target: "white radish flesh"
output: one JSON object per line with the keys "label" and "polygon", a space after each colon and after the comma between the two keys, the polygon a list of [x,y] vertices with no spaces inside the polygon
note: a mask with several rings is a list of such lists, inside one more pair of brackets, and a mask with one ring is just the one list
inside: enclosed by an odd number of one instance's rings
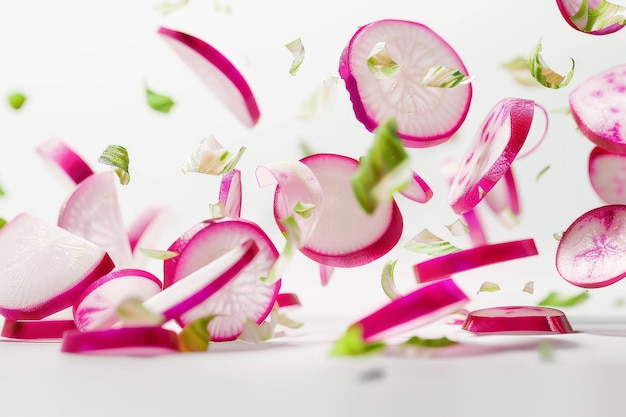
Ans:
{"label": "white radish flesh", "polygon": [[589,178],[592,186],[597,195],[607,204],[626,204],[626,154],[618,154],[607,151],[599,147],[595,147],[591,152],[589,157],[588,168]]}

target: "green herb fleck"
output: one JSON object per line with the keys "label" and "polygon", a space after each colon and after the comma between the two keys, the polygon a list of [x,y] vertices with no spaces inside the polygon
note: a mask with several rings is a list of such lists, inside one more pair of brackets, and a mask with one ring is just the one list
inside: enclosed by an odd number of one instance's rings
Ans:
{"label": "green herb fleck", "polygon": [[211,316],[199,318],[188,324],[182,329],[178,335],[180,350],[184,352],[203,352],[209,350],[210,334],[208,329],[208,325],[215,315],[211,315]]}
{"label": "green herb fleck", "polygon": [[0,217],[0,230],[5,224],[6,226],[7,220],[5,219]]}
{"label": "green herb fleck", "polygon": [[416,347],[435,348],[447,347],[449,346],[456,345],[458,342],[451,340],[446,337],[436,338],[422,338],[417,336],[413,336],[403,343],[403,345]]}
{"label": "green herb fleck", "polygon": [[539,171],[536,177],[535,181],[538,182],[541,177],[550,169],[550,165],[548,165],[544,167],[544,168]]}
{"label": "green herb fleck", "polygon": [[305,56],[305,49],[302,43],[301,38],[298,38],[286,44],[285,47],[290,51],[293,56],[293,60],[289,72],[293,76],[295,76],[304,60]]}
{"label": "green herb fleck", "polygon": [[589,298],[589,294],[588,289],[578,294],[571,296],[567,296],[554,291],[550,293],[542,300],[537,304],[540,306],[565,307],[569,307],[577,305],[585,301]]}
{"label": "green herb fleck", "polygon": [[170,97],[160,94],[159,94],[148,88],[146,88],[146,96],[148,105],[154,110],[163,113],[167,113],[171,110],[175,103]]}
{"label": "green herb fleck", "polygon": [[21,93],[17,92],[9,95],[7,99],[9,104],[13,109],[18,110],[21,108],[26,101],[26,96]]}
{"label": "green herb fleck", "polygon": [[501,290],[500,286],[496,283],[489,281],[484,281],[479,288],[479,289],[476,294],[483,292],[496,292]]}
{"label": "green herb fleck", "polygon": [[332,355],[343,356],[341,355],[353,356],[369,354],[375,353],[381,351],[385,346],[384,342],[377,342],[369,343],[364,341],[363,336],[363,328],[359,325],[352,325],[347,330],[343,337],[337,340],[331,352]]}

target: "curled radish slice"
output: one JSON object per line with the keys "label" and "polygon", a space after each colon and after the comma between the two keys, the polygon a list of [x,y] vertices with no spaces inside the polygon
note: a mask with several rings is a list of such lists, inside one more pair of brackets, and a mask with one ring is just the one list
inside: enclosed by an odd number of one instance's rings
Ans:
{"label": "curled radish slice", "polygon": [[223,213],[225,217],[229,217],[236,218],[241,216],[242,195],[241,172],[237,169],[233,169],[222,176],[220,184],[219,195],[219,201],[222,207]]}
{"label": "curled radish slice", "polygon": [[[360,205],[354,194],[351,182],[351,178],[358,168],[358,161],[350,157],[334,154],[323,153],[311,155],[300,160],[311,170],[320,186],[324,197],[323,206],[316,208],[319,218],[308,239],[299,249],[304,255],[321,264],[338,267],[353,267],[363,265],[373,261],[388,253],[400,239],[404,220],[394,199],[382,200],[372,214],[367,214]],[[274,213],[277,220],[290,215],[290,209],[287,203],[291,190],[284,189],[279,185],[276,190],[274,202]]]}
{"label": "curled radish slice", "polygon": [[617,31],[623,28],[626,23],[626,7],[609,2],[605,0],[556,0],[560,12],[563,17],[570,26],[578,31],[595,35],[606,35]]}
{"label": "curled radish slice", "polygon": [[23,212],[4,225],[0,231],[0,308],[0,312],[6,319],[19,320],[41,319],[71,306],[78,295],[92,282],[113,269],[114,265],[111,259],[103,249],[84,239],[28,213]]}
{"label": "curled radish slice", "polygon": [[453,180],[448,195],[448,201],[453,210],[459,214],[474,208],[506,173],[524,144],[530,129],[534,112],[535,103],[531,100],[512,98],[505,98],[495,105],[478,130],[471,143],[465,158]]}
{"label": "curled radish slice", "polygon": [[594,147],[589,156],[588,171],[591,184],[595,192],[605,203],[612,204],[626,204],[626,154],[618,154],[607,151],[599,147]]}
{"label": "curled radish slice", "polygon": [[471,84],[459,85],[449,88],[425,85],[421,82],[431,68],[439,66],[453,68],[464,74],[468,74],[465,66],[453,48],[435,32],[423,24],[404,20],[384,19],[359,27],[340,56],[339,73],[348,90],[356,118],[370,131],[389,118],[395,117],[398,124],[398,134],[405,146],[419,148],[433,146],[446,141],[457,131],[465,119],[469,109],[472,93]]}
{"label": "curled radish slice", "polygon": [[63,141],[57,138],[53,138],[47,140],[39,145],[36,149],[37,153],[57,165],[73,182],[77,184],[94,173],[92,169],[82,157],[80,156]]}
{"label": "curled radish slice", "polygon": [[569,102],[572,115],[582,133],[593,143],[611,152],[626,154],[626,124],[622,122],[626,113],[626,100],[623,93],[626,88],[626,64],[599,73],[589,78],[577,86],[569,95]]}
{"label": "curled radish slice", "polygon": [[180,352],[177,332],[156,326],[149,327],[131,327],[84,332],[78,330],[68,331],[64,333],[61,347],[61,351],[67,353],[130,356],[153,356]]}
{"label": "curled radish slice", "polygon": [[82,331],[109,328],[119,321],[116,311],[119,304],[126,299],[132,298],[144,301],[160,292],[162,288],[162,283],[158,278],[149,272],[137,269],[117,269],[91,283],[83,292],[73,305],[74,320],[78,329]]}
{"label": "curled radish slice", "polygon": [[519,216],[520,210],[519,199],[514,174],[511,166],[504,175],[484,197],[485,202],[494,214],[495,214],[507,225],[511,225],[511,217],[515,218]]}
{"label": "curled radish slice", "polygon": [[479,267],[485,266],[490,264],[512,260],[524,257],[533,256],[538,254],[537,248],[533,239],[525,239],[514,241],[485,245],[452,253],[433,258],[414,265],[414,271],[417,282],[422,283],[447,278],[456,273]]}
{"label": "curled radish slice", "polygon": [[74,321],[70,319],[52,320],[15,320],[5,319],[0,336],[8,338],[29,340],[32,339],[61,339],[65,331],[76,329]]}
{"label": "curled radish slice", "polygon": [[433,196],[433,192],[429,185],[416,173],[414,172],[411,180],[406,187],[403,188],[400,192],[403,196],[409,199],[418,203],[425,203],[429,201]]}
{"label": "curled radish slice", "polygon": [[606,205],[588,211],[575,220],[563,233],[556,252],[556,268],[561,277],[574,285],[585,288],[595,288],[607,286],[623,279],[626,275],[626,261],[624,257],[626,250],[626,205]]}
{"label": "curled radish slice", "polygon": [[218,97],[234,114],[243,124],[252,128],[260,118],[260,112],[253,93],[245,79],[236,67],[220,52],[212,46],[200,39],[185,33],[160,26],[157,33],[162,36],[178,55],[191,69]]}
{"label": "curled radish slice", "polygon": [[461,328],[471,332],[483,334],[512,334],[571,333],[574,331],[565,314],[558,309],[540,306],[502,306],[500,307],[492,307],[471,311],[467,316]]}
{"label": "curled radish slice", "polygon": [[364,342],[370,342],[383,339],[392,336],[426,325],[446,316],[463,307],[469,300],[466,294],[456,285],[451,278],[422,286],[416,290],[393,300],[374,312],[353,324],[362,328]]}

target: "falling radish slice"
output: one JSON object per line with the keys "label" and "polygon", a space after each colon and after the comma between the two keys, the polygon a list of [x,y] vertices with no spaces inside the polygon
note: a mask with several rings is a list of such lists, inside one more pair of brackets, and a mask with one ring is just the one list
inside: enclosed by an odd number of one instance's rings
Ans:
{"label": "falling radish slice", "polygon": [[626,276],[626,259],[624,255],[626,248],[626,205],[606,205],[588,211],[575,220],[564,232],[558,246],[556,253],[556,268],[561,277],[574,285],[585,288],[592,288],[605,287],[618,281]]}
{"label": "falling radish slice", "polygon": [[485,202],[491,210],[505,225],[509,226],[516,221],[510,218],[516,219],[520,212],[519,200],[515,178],[512,167],[509,168],[504,175],[484,197]]}
{"label": "falling radish slice", "polygon": [[64,332],[61,351],[67,353],[130,356],[153,356],[179,352],[178,336],[176,332],[160,327],[155,326],[151,327],[132,327],[83,332],[77,330]]}
{"label": "falling radish slice", "polygon": [[5,318],[13,320],[38,320],[71,306],[78,295],[93,281],[112,270],[114,265],[111,259],[103,249],[84,239],[28,213],[23,212],[4,225],[0,232],[0,312]]}
{"label": "falling radish slice", "polygon": [[47,140],[38,146],[36,150],[42,156],[56,165],[76,184],[77,184],[94,173],[86,161],[67,145],[66,143],[59,139],[54,138]]}
{"label": "falling radish slice", "polygon": [[560,12],[563,17],[570,26],[578,31],[595,35],[606,35],[617,31],[623,28],[626,23],[626,7],[609,2],[605,0],[556,0]]}
{"label": "falling radish slice", "polygon": [[265,320],[274,305],[281,284],[280,280],[268,284],[262,280],[268,273],[278,258],[278,252],[273,243],[261,228],[253,222],[239,218],[221,218],[204,221],[192,227],[175,241],[168,250],[179,253],[178,256],[164,261],[164,276],[165,294],[169,287],[188,280],[193,272],[202,268],[227,252],[251,239],[258,248],[258,253],[251,262],[242,269],[236,277],[216,290],[211,296],[194,308],[183,314],[181,313],[177,319],[182,326],[202,317],[217,315],[209,324],[209,331],[212,341],[234,340],[243,330],[245,323],[249,320],[260,324]]}
{"label": "falling radish slice", "polygon": [[131,298],[144,301],[160,292],[162,288],[162,283],[158,278],[149,272],[137,269],[117,269],[91,283],[83,292],[73,305],[74,320],[78,329],[82,331],[109,328],[119,321],[116,311],[119,304],[126,299]]}
{"label": "falling radish slice", "polygon": [[574,331],[565,314],[561,311],[557,309],[539,306],[504,306],[500,307],[491,307],[470,312],[462,325],[462,329],[475,333],[486,334],[512,334],[571,333]]}
{"label": "falling radish slice", "polygon": [[147,244],[149,248],[157,238],[156,237],[162,230],[163,225],[168,217],[169,211],[163,207],[152,207],[141,212],[129,226],[127,229],[127,234],[131,251],[135,255],[142,244]]}
{"label": "falling radish slice", "polygon": [[133,267],[133,259],[127,230],[124,224],[118,198],[115,175],[114,171],[105,171],[90,176],[78,184],[61,209],[58,221],[59,226],[97,245],[106,250],[113,260],[117,268]]}
{"label": "falling radish slice", "polygon": [[433,196],[433,192],[429,185],[416,173],[414,171],[412,179],[405,188],[403,188],[400,192],[403,196],[409,199],[418,203],[425,203],[429,201]]}
{"label": "falling radish slice", "polygon": [[27,340],[38,339],[61,339],[65,331],[76,330],[75,322],[71,319],[53,320],[15,320],[5,319],[0,336],[7,338]]}
{"label": "falling radish slice", "polygon": [[240,120],[245,126],[252,127],[259,121],[260,112],[253,94],[247,82],[237,68],[220,52],[212,46],[202,40],[188,34],[164,27],[159,27],[158,32],[181,58],[192,70],[218,97]]}
{"label": "falling radish slice", "polygon": [[609,152],[599,147],[595,147],[591,152],[589,158],[588,171],[591,184],[596,193],[605,203],[612,204],[626,204],[626,154],[617,154]]}
{"label": "falling radish slice", "polygon": [[572,90],[569,96],[569,101],[571,112],[581,132],[594,143],[610,152],[626,154],[626,125],[623,121],[626,113],[626,99],[624,95],[626,88],[626,64],[599,73],[589,78]]}
{"label": "falling radish slice", "polygon": [[522,148],[529,132],[533,118],[535,103],[531,100],[512,98],[505,98],[495,105],[478,130],[471,143],[465,158],[452,182],[448,197],[448,201],[455,213],[460,214],[474,208],[506,173],[517,155]]}
{"label": "falling radish slice", "polygon": [[241,173],[238,169],[233,169],[222,176],[220,184],[219,195],[219,201],[222,206],[224,216],[236,218],[241,216],[242,198],[242,194]]}
{"label": "falling radish slice", "polygon": [[539,254],[533,239],[520,240],[486,245],[460,251],[436,257],[414,265],[414,271],[417,282],[422,283],[450,277],[456,273],[479,267],[485,266],[490,264],[512,260],[524,257],[533,256]]}
{"label": "falling radish slice", "polygon": [[[403,226],[402,216],[396,203],[391,199],[381,202],[374,213],[370,215],[365,212],[355,197],[351,183],[351,178],[358,168],[358,161],[346,156],[325,153],[308,156],[300,160],[314,173],[324,196],[323,206],[314,208],[318,211],[319,218],[305,245],[298,248],[304,255],[321,264],[338,267],[356,267],[372,262],[389,252],[400,239]],[[285,203],[290,198],[279,182],[275,195],[274,204],[274,212],[277,223],[281,227],[279,220],[291,215],[291,208]]]}
{"label": "falling radish slice", "polygon": [[395,117],[398,124],[398,133],[407,147],[423,148],[443,143],[457,131],[465,119],[469,109],[472,93],[471,84],[459,85],[451,88],[423,85],[422,80],[431,68],[439,66],[453,68],[466,75],[465,65],[449,44],[427,26],[411,21],[389,19],[376,21],[360,27],[343,50],[340,60],[339,73],[348,90],[356,118],[370,131],[389,118]]}

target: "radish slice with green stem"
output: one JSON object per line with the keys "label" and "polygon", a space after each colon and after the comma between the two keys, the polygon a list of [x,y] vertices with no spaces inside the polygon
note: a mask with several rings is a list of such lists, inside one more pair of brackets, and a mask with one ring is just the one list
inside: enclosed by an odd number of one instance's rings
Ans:
{"label": "radish slice with green stem", "polygon": [[218,97],[246,127],[252,127],[259,121],[260,113],[256,100],[250,87],[241,73],[221,52],[201,39],[185,33],[164,27],[159,27],[158,34],[162,36],[178,55],[191,69]]}
{"label": "radish slice with green stem", "polygon": [[565,314],[560,310],[553,308],[537,306],[503,306],[499,307],[492,307],[471,311],[467,316],[461,328],[464,330],[481,334],[535,334],[554,333],[558,334],[571,333],[574,331]]}
{"label": "radish slice with green stem", "polygon": [[420,23],[404,20],[384,19],[361,26],[352,37],[340,56],[339,73],[344,81],[351,100],[356,118],[370,131],[389,118],[396,118],[398,125],[398,133],[406,147],[423,148],[446,142],[460,127],[467,115],[472,97],[471,84],[458,85],[452,88],[436,87],[422,84],[422,80],[432,67],[442,66],[455,69],[467,76],[467,71],[461,59],[450,45],[430,28]]}
{"label": "radish slice with green stem", "polygon": [[24,211],[0,228],[0,314],[6,318],[14,320],[41,319],[71,306],[76,298],[90,283],[113,269],[114,265],[111,259],[104,249],[86,240]]}
{"label": "radish slice with green stem", "polygon": [[15,320],[5,319],[2,328],[0,336],[7,338],[27,340],[40,339],[62,339],[64,331],[75,330],[76,328],[74,321],[70,319],[50,320],[52,319],[34,320]]}
{"label": "radish slice with green stem", "polygon": [[87,162],[63,141],[57,138],[53,138],[45,141],[36,148],[37,153],[56,165],[76,184],[93,174],[94,172]]}
{"label": "radish slice with green stem", "polygon": [[623,279],[626,275],[626,260],[624,256],[626,252],[626,205],[606,205],[589,210],[576,219],[566,230],[559,241],[556,253],[556,268],[561,277],[569,283],[584,288],[596,288],[608,286]]}
{"label": "radish slice with green stem", "polygon": [[132,327],[83,332],[77,330],[64,332],[61,351],[67,353],[146,357],[180,352],[179,347],[178,334],[174,331],[156,326],[148,327]]}
{"label": "radish slice with green stem", "polygon": [[626,23],[626,9],[624,6],[604,0],[556,0],[560,12],[564,19],[570,26],[578,31],[594,35],[605,35],[613,33],[623,28]]}
{"label": "radish slice with green stem", "polygon": [[626,204],[626,154],[618,154],[609,152],[597,146],[592,149],[589,158],[588,167],[588,171],[591,184],[597,195],[607,204]]}

